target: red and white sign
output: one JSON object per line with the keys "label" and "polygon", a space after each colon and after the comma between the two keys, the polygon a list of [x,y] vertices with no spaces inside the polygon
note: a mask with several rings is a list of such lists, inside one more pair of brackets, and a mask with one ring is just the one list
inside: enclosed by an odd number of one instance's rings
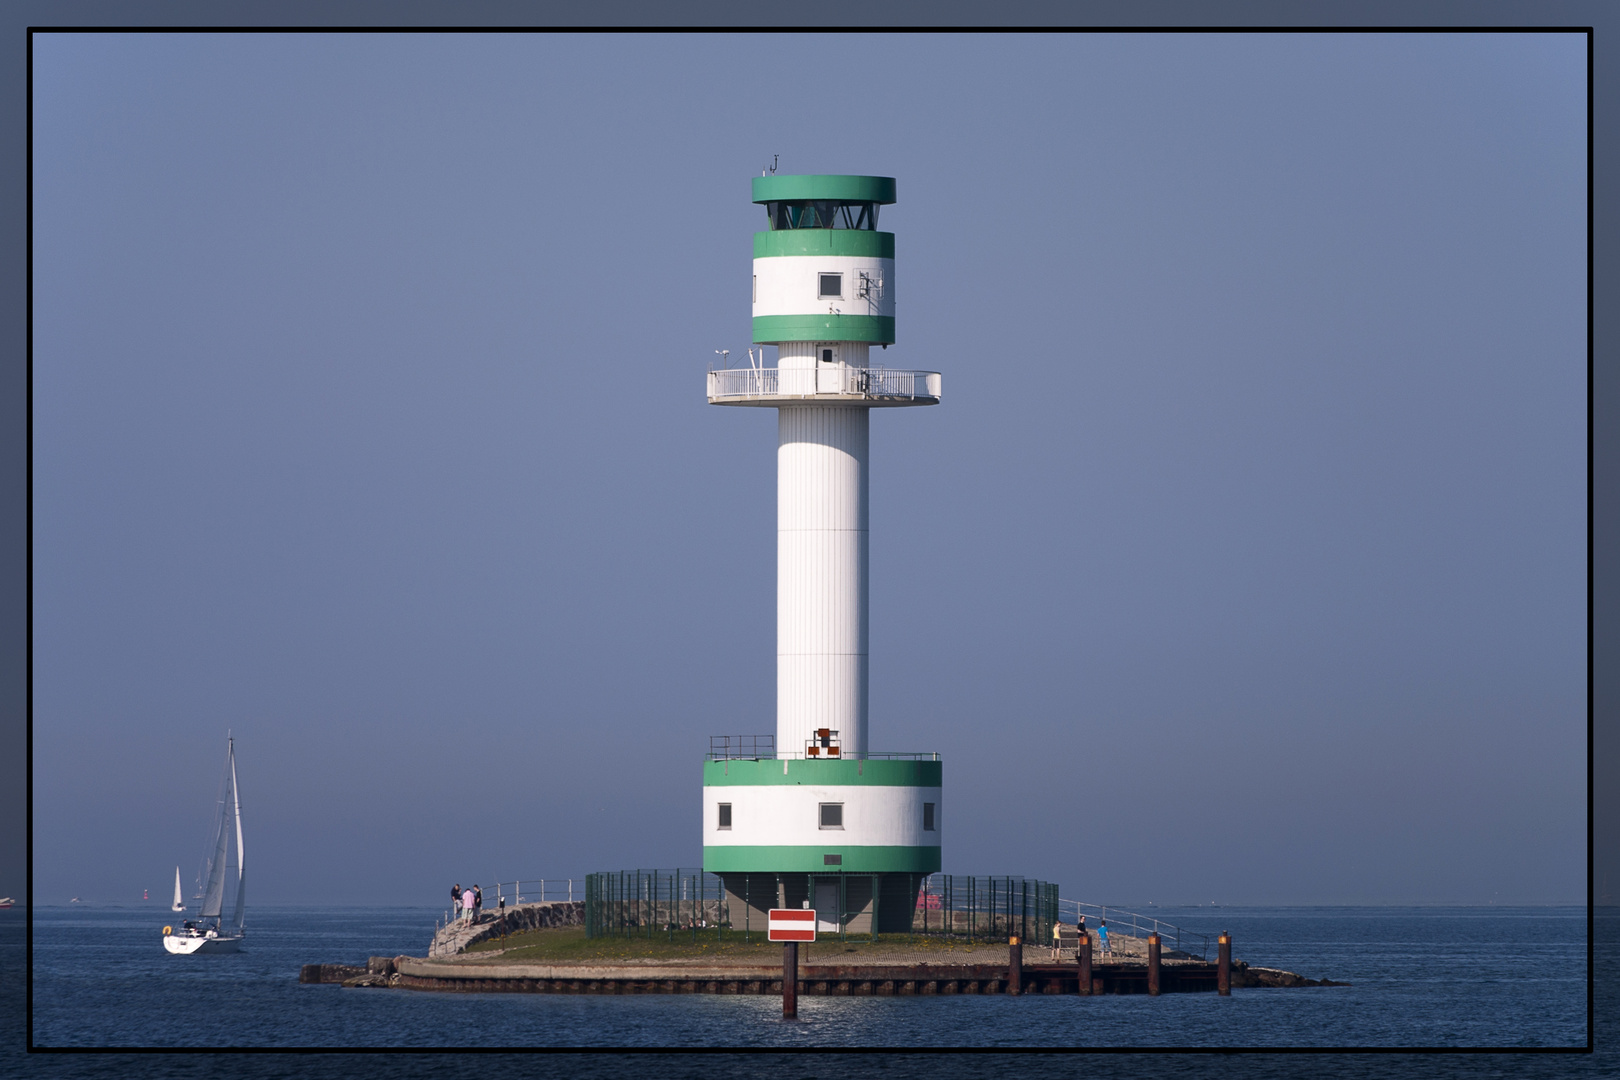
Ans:
{"label": "red and white sign", "polygon": [[817,912],[813,909],[770,909],[768,919],[768,940],[785,942],[792,941],[807,941],[812,942],[816,940],[816,918]]}

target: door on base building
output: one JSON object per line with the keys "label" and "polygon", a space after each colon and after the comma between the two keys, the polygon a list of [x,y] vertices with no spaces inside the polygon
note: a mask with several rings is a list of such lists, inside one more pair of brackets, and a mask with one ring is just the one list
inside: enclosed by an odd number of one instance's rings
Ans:
{"label": "door on base building", "polygon": [[817,913],[816,928],[818,933],[829,932],[836,933],[839,929],[838,895],[839,890],[837,881],[819,881],[815,883],[814,906]]}

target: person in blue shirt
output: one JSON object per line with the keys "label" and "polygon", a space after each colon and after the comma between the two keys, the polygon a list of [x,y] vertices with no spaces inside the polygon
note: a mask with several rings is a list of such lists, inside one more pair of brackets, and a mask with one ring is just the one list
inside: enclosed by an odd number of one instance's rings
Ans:
{"label": "person in blue shirt", "polygon": [[1111,950],[1109,944],[1106,920],[1102,920],[1098,929],[1100,952],[1103,956],[1111,956]]}

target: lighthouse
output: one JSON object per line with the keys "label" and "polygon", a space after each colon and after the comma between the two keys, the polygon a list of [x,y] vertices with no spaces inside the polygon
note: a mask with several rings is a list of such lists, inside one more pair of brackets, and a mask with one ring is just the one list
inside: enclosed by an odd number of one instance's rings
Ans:
{"label": "lighthouse", "polygon": [[[941,764],[936,753],[873,751],[868,722],[869,428],[872,410],[939,404],[940,373],[890,368],[879,358],[895,340],[895,235],[877,230],[879,213],[896,200],[894,178],[850,175],[770,175],[754,178],[752,196],[768,220],[753,239],[752,337],[761,348],[746,366],[708,372],[710,404],[777,410],[777,567],[776,718],[774,737],[714,737],[704,767],[704,869],[724,878],[732,928],[763,927],[770,906],[813,906],[820,932],[903,932],[908,928],[922,878],[940,869],[942,821]],[[777,347],[777,367],[765,367],[765,346]]]}

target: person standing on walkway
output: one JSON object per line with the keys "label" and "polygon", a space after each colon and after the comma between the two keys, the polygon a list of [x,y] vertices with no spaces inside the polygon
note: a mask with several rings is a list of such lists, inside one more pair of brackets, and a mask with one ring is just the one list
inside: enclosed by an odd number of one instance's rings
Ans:
{"label": "person standing on walkway", "polygon": [[454,913],[454,917],[458,920],[462,918],[462,888],[458,882],[452,888],[451,892],[452,898],[452,908]]}
{"label": "person standing on walkway", "polygon": [[475,894],[472,888],[470,887],[462,892],[462,909],[464,919],[471,925],[474,915]]}
{"label": "person standing on walkway", "polygon": [[1054,921],[1052,932],[1052,951],[1051,955],[1053,962],[1059,959],[1061,949],[1062,925],[1061,921]]}
{"label": "person standing on walkway", "polygon": [[482,898],[481,887],[476,884],[473,886],[474,898],[474,922],[476,922],[481,915],[482,903]]}
{"label": "person standing on walkway", "polygon": [[1101,921],[1098,932],[1100,951],[1101,955],[1106,957],[1111,955],[1111,951],[1108,939],[1108,933],[1105,919]]}

